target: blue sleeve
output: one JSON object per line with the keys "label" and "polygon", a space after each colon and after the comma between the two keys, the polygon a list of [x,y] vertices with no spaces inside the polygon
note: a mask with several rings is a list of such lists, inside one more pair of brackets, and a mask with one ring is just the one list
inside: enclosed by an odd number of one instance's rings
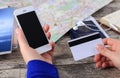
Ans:
{"label": "blue sleeve", "polygon": [[33,61],[29,61],[27,67],[28,71],[27,69],[27,78],[59,78],[58,73],[58,72],[55,66],[46,62],[39,60],[31,60]]}

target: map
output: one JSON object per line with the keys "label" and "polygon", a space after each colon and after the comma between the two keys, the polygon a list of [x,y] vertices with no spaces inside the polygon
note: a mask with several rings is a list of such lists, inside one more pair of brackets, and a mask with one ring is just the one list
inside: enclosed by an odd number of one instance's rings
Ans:
{"label": "map", "polygon": [[43,25],[47,24],[50,25],[51,38],[52,41],[56,42],[58,40],[74,26],[75,26],[75,24],[79,21],[81,21],[87,17],[91,15],[98,10],[111,2],[113,0],[0,0],[0,7],[5,6],[11,6],[17,8],[25,6],[32,5],[34,6],[39,16],[39,18],[41,22],[42,26]]}

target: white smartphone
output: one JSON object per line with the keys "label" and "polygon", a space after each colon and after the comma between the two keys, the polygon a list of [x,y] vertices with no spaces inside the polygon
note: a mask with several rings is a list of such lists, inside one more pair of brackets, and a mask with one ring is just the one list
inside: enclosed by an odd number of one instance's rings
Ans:
{"label": "white smartphone", "polygon": [[30,47],[31,47],[37,50],[40,54],[48,51],[52,49],[51,44],[50,46],[49,42],[48,38],[47,38],[45,33],[41,25],[36,12],[34,8],[31,6],[27,7],[23,7],[25,8],[16,9],[14,12],[14,14],[17,24],[18,22],[18,25],[22,30]]}

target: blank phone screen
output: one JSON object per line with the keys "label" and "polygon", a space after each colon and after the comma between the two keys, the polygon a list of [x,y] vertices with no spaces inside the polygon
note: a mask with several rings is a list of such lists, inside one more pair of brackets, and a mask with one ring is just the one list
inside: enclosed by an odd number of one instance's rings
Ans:
{"label": "blank phone screen", "polygon": [[19,22],[24,33],[29,45],[33,48],[37,48],[44,45],[48,44],[48,41],[43,30],[41,25],[35,12],[36,11],[33,11],[23,14],[17,16]]}

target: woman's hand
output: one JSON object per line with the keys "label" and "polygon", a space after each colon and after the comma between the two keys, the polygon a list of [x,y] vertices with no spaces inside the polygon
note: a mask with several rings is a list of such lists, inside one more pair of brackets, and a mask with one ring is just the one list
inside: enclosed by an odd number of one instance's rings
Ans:
{"label": "woman's hand", "polygon": [[[20,47],[20,51],[26,64],[30,61],[33,60],[41,60],[49,63],[52,64],[52,59],[54,47],[54,43],[52,42],[50,43],[52,47],[52,50],[48,52],[41,54],[40,55],[37,51],[36,53],[36,50],[30,47],[27,42],[25,38],[23,33],[20,28],[17,28],[16,31],[17,36],[19,45]],[[51,34],[50,36],[50,32],[48,32],[49,30],[49,26],[47,25],[43,27],[45,28],[44,29],[48,38],[50,39]]]}
{"label": "woman's hand", "polygon": [[120,68],[120,41],[115,39],[107,38],[103,40],[105,46],[109,46],[107,47],[102,46],[104,45],[97,45],[97,50],[98,50],[100,54],[96,55],[94,59],[96,63],[96,68],[104,68],[114,66],[118,68],[119,70]]}

